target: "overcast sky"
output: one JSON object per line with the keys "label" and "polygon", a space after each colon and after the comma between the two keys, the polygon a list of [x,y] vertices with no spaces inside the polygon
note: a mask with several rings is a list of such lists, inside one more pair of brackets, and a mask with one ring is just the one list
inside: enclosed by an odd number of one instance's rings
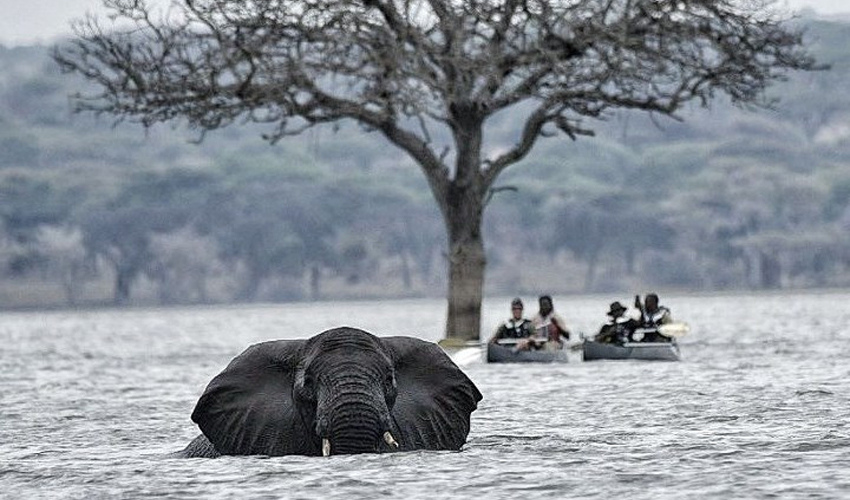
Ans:
{"label": "overcast sky", "polygon": [[[0,0],[0,43],[7,46],[38,43],[49,43],[53,38],[70,32],[69,24],[71,19],[82,17],[88,11],[96,13],[102,12],[101,0]],[[821,14],[850,14],[850,2],[846,0],[779,0],[793,9],[811,8]]]}

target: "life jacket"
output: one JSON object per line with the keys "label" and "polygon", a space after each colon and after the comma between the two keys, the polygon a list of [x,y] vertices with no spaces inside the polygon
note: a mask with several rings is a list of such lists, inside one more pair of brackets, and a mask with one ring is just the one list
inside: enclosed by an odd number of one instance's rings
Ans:
{"label": "life jacket", "polygon": [[523,338],[528,337],[531,331],[530,324],[530,320],[522,318],[524,319],[516,320],[511,319],[506,321],[502,326],[500,330],[500,338]]}
{"label": "life jacket", "polygon": [[[545,316],[540,317],[539,313],[532,322],[535,330],[535,336],[544,337],[550,340],[561,342],[562,338],[569,339],[569,331],[560,327],[565,321],[557,315],[558,320],[556,322],[556,314],[554,311]],[[556,327],[557,332],[550,331],[550,326],[554,324]]]}
{"label": "life jacket", "polygon": [[659,306],[657,310],[653,314],[647,311],[643,311],[641,317],[642,326],[646,327],[650,327],[659,326],[665,316],[670,314],[670,310],[664,306]]}

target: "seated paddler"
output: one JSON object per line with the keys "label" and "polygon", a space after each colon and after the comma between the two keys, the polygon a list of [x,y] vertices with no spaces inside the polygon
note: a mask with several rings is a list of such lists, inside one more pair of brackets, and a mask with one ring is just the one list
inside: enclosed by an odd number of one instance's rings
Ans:
{"label": "seated paddler", "polygon": [[524,308],[523,301],[519,298],[514,298],[511,302],[511,314],[510,318],[500,325],[490,340],[491,343],[495,343],[509,345],[519,350],[526,350],[530,348],[529,336],[530,338],[534,331],[532,327],[531,321],[523,316]]}
{"label": "seated paddler", "polygon": [[598,333],[594,338],[594,341],[602,343],[616,343],[621,344],[631,340],[631,336],[638,324],[636,320],[626,315],[628,309],[618,301],[616,301],[610,304],[608,313],[606,313],[609,318],[608,322],[603,325]]}
{"label": "seated paddler", "polygon": [[551,296],[547,295],[543,295],[538,298],[539,311],[531,320],[535,334],[532,338],[536,347],[548,350],[558,350],[562,348],[565,341],[570,340],[570,332],[563,317],[555,312],[553,302]]}
{"label": "seated paddler", "polygon": [[670,339],[658,333],[656,329],[662,325],[668,324],[673,322],[672,314],[669,308],[660,304],[658,295],[654,293],[650,293],[645,296],[644,304],[641,304],[639,295],[635,297],[635,306],[639,312],[639,327],[644,331],[644,335],[642,339],[634,339],[646,342],[661,342],[670,341]]}

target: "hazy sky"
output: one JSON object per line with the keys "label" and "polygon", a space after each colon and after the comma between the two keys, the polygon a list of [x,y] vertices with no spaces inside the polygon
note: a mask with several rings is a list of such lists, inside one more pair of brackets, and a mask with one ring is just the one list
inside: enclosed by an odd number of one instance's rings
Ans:
{"label": "hazy sky", "polygon": [[[71,19],[82,17],[87,11],[101,12],[101,0],[0,0],[0,43],[7,46],[42,42],[49,43],[52,38],[70,32],[69,23]],[[811,8],[822,14],[850,13],[850,2],[846,0],[779,0],[793,9]]]}

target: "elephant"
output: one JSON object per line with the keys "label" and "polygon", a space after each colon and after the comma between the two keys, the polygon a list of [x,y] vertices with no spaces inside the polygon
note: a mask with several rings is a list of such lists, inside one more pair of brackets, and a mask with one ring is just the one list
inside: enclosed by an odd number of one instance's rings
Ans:
{"label": "elephant", "polygon": [[465,444],[470,428],[470,417],[482,396],[477,387],[437,344],[410,337],[379,337],[357,328],[341,327],[325,331],[309,339],[268,341],[250,346],[209,383],[196,405],[191,417],[203,433],[176,455],[184,457],[216,457],[222,455],[260,455],[271,456],[294,455],[319,456],[418,450],[458,450]]}

